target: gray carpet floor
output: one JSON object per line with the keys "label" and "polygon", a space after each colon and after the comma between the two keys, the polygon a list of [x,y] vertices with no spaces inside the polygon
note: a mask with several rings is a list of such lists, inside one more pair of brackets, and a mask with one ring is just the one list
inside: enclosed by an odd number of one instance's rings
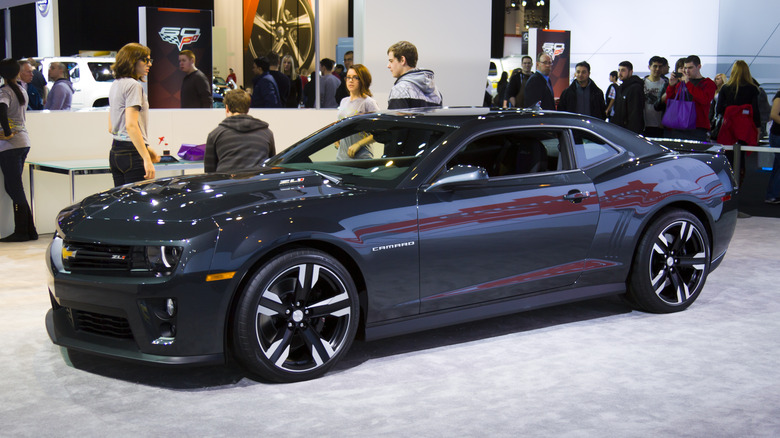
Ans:
{"label": "gray carpet floor", "polygon": [[0,244],[0,437],[128,436],[432,437],[481,436],[580,437],[780,437],[780,273],[780,218],[753,217],[739,220],[736,236],[721,267],[712,273],[699,300],[684,313],[655,315],[633,311],[617,297],[567,305],[369,343],[357,342],[335,371],[318,380],[286,385],[259,383],[244,377],[237,368],[221,367],[173,369],[137,365],[66,352],[49,342],[43,319],[49,306],[43,254],[49,235],[34,243]]}

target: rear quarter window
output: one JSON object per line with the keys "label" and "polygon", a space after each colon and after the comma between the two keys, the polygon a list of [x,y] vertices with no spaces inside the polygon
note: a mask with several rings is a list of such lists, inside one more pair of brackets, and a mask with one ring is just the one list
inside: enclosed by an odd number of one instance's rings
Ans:
{"label": "rear quarter window", "polygon": [[572,132],[574,140],[574,152],[576,163],[578,168],[586,168],[615,156],[620,152],[614,148],[603,139],[589,132],[575,129]]}

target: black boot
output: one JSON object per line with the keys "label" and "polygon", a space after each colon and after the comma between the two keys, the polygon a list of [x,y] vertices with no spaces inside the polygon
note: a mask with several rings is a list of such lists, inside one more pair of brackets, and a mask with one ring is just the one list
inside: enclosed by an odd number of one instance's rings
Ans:
{"label": "black boot", "polygon": [[32,212],[28,204],[26,207],[26,213],[28,218],[27,223],[27,233],[29,240],[38,240],[38,234],[35,226],[33,217]]}
{"label": "black boot", "polygon": [[[13,234],[1,239],[0,242],[22,242],[29,241],[30,237],[28,231],[28,227],[30,219],[29,211],[29,206],[14,203],[14,219],[15,225]],[[37,232],[36,237],[37,239]]]}

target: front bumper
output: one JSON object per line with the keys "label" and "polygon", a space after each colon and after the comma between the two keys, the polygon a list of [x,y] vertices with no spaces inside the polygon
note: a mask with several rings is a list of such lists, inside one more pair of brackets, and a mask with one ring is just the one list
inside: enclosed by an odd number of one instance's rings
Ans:
{"label": "front bumper", "polygon": [[[49,290],[52,306],[46,317],[47,332],[54,343],[67,348],[108,357],[161,364],[208,364],[225,362],[226,319],[235,285],[233,280],[205,281],[210,269],[216,235],[215,231],[195,239],[187,239],[187,257],[173,274],[164,276],[141,276],[93,273],[73,273],[64,270],[56,258],[62,257],[62,241],[56,236],[49,247],[47,258],[49,278]],[[176,304],[171,315],[169,302]]]}

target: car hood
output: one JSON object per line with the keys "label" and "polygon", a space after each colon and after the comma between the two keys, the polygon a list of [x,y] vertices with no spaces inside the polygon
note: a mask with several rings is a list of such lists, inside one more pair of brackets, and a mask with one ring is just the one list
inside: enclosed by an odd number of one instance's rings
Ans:
{"label": "car hood", "polygon": [[85,198],[80,205],[81,215],[91,219],[115,219],[133,221],[185,221],[189,222],[212,217],[218,214],[228,212],[252,205],[280,203],[333,196],[346,192],[355,192],[355,188],[344,188],[332,185],[322,177],[311,171],[280,168],[268,168],[261,171],[232,174],[205,174],[165,178],[121,186]]}

